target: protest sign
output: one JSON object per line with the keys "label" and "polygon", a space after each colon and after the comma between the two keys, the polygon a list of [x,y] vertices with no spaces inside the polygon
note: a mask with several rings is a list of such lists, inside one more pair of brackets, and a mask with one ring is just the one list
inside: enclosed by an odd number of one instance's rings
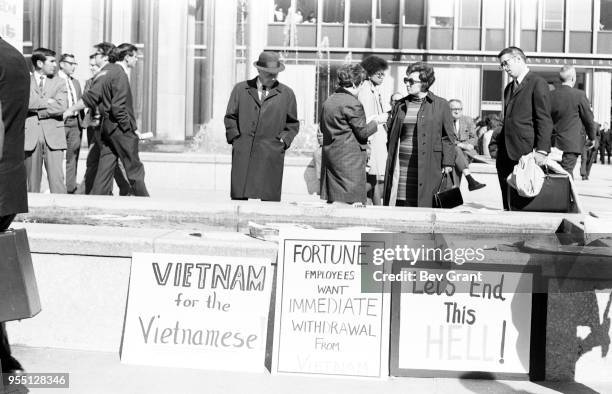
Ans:
{"label": "protest sign", "polygon": [[265,259],[185,255],[134,253],[132,261],[128,301],[121,358],[123,363],[193,368],[263,372],[272,275],[270,261]]}
{"label": "protest sign", "polygon": [[428,269],[404,266],[399,270],[407,280],[394,284],[393,294],[391,362],[391,375],[408,376],[460,376],[466,372],[482,372],[491,376],[522,377],[529,375],[533,273],[514,272]]}
{"label": "protest sign", "polygon": [[389,294],[383,294],[383,284],[379,283],[379,292],[361,293],[361,266],[366,263],[362,259],[370,245],[361,245],[359,232],[339,231],[280,231],[275,320],[273,373],[293,373],[375,377],[388,376]]}

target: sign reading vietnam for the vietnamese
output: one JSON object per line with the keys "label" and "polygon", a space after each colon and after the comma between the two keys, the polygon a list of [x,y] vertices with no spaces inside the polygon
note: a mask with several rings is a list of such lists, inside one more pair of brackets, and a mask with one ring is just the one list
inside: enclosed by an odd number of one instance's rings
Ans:
{"label": "sign reading vietnam for the vietnamese", "polygon": [[122,351],[122,363],[225,370],[263,371],[272,273],[270,261],[265,259],[186,255],[134,253],[132,260],[128,302]]}
{"label": "sign reading vietnam for the vietnamese", "polygon": [[21,52],[23,48],[23,0],[0,0],[0,37],[1,37]]}
{"label": "sign reading vietnam for the vietnamese", "polygon": [[276,299],[273,372],[378,377],[388,374],[388,294],[384,295],[381,283],[380,292],[361,293],[361,265],[366,246],[360,243],[360,232],[320,231],[281,232],[279,241],[278,280]]}
{"label": "sign reading vietnam for the vietnamese", "polygon": [[414,272],[417,279],[423,271],[429,276],[418,280],[401,282],[401,293],[399,297],[399,328],[394,321],[394,332],[400,335],[393,342],[398,346],[393,352],[399,370],[460,371],[476,371],[512,374],[529,374],[532,286],[532,274],[527,273],[459,270],[450,271],[434,269],[425,270],[405,267],[402,271]]}

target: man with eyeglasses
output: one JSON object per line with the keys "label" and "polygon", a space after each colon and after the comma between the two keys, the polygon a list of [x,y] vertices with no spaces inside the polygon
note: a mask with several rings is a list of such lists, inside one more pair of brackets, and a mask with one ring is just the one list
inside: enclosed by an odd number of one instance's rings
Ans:
{"label": "man with eyeglasses", "polygon": [[455,148],[456,154],[455,167],[457,170],[456,176],[460,179],[463,173],[468,183],[468,187],[469,191],[477,190],[485,187],[486,185],[475,180],[472,176],[468,167],[472,157],[476,156],[475,146],[477,142],[476,128],[474,122],[471,117],[463,115],[463,103],[458,99],[450,99],[449,103],[453,120],[455,135]]}
{"label": "man with eyeglasses", "polygon": [[[80,150],[82,136],[83,120],[84,115],[83,111],[77,111],[64,120],[67,147],[66,152],[66,185],[67,193],[72,194],[76,191],[77,187],[76,177],[77,175],[77,167]],[[81,98],[82,92],[79,81],[73,77],[77,65],[74,55],[66,53],[60,57],[58,76],[64,80],[66,85],[68,102],[68,107],[72,106]]]}
{"label": "man with eyeglasses", "polygon": [[497,140],[498,144],[498,150],[496,164],[501,191],[504,211],[509,209],[508,198],[507,194],[508,190],[507,178],[512,172],[519,159],[523,156],[534,151],[535,162],[539,165],[543,165],[550,150],[553,124],[550,113],[550,101],[548,84],[543,78],[529,70],[526,63],[526,58],[522,50],[517,47],[509,47],[502,50],[498,55],[500,66],[512,80],[504,89],[504,118],[502,130]]}

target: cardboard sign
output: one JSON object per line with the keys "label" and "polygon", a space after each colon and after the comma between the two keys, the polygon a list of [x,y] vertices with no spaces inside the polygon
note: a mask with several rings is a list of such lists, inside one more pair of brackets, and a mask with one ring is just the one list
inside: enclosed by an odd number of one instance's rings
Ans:
{"label": "cardboard sign", "polygon": [[0,36],[18,50],[22,53],[23,47],[23,0],[2,0],[0,3]]}
{"label": "cardboard sign", "polygon": [[272,276],[270,261],[264,259],[185,255],[134,253],[132,261],[128,301],[121,358],[123,363],[163,366],[263,372],[266,342],[267,324]]}
{"label": "cardboard sign", "polygon": [[[401,282],[395,287],[393,296],[392,349],[392,374],[408,376],[462,376],[456,372],[476,371],[526,377],[529,372],[531,323],[532,289],[533,277],[531,273],[428,269],[409,267],[401,267],[407,277],[415,278]],[[456,373],[445,374],[448,370]],[[424,271],[428,276],[422,276]]]}
{"label": "cardboard sign", "polygon": [[360,232],[316,231],[284,232],[280,233],[275,319],[273,372],[280,373],[321,374],[327,375],[376,377],[388,376],[389,294],[383,294],[383,284],[378,293],[361,293],[361,268],[364,251],[360,241]]}

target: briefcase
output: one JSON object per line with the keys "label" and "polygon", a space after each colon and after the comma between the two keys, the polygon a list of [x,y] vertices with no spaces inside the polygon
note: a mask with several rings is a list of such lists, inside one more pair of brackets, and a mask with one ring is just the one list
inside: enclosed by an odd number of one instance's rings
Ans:
{"label": "briefcase", "polygon": [[508,185],[508,198],[509,210],[514,211],[547,212],[567,213],[572,212],[572,207],[571,188],[568,174],[546,174],[544,180],[540,193],[534,197],[521,197],[514,188]]}
{"label": "briefcase", "polygon": [[[463,199],[459,187],[454,184],[453,177],[445,173],[443,174],[438,190],[434,195],[433,200],[433,208],[445,208],[449,209],[463,204]],[[451,181],[451,187],[442,190],[442,186],[449,177]]]}
{"label": "briefcase", "polygon": [[27,318],[32,317],[39,313],[41,309],[40,302],[27,236],[25,228],[14,230],[0,231],[0,322]]}

